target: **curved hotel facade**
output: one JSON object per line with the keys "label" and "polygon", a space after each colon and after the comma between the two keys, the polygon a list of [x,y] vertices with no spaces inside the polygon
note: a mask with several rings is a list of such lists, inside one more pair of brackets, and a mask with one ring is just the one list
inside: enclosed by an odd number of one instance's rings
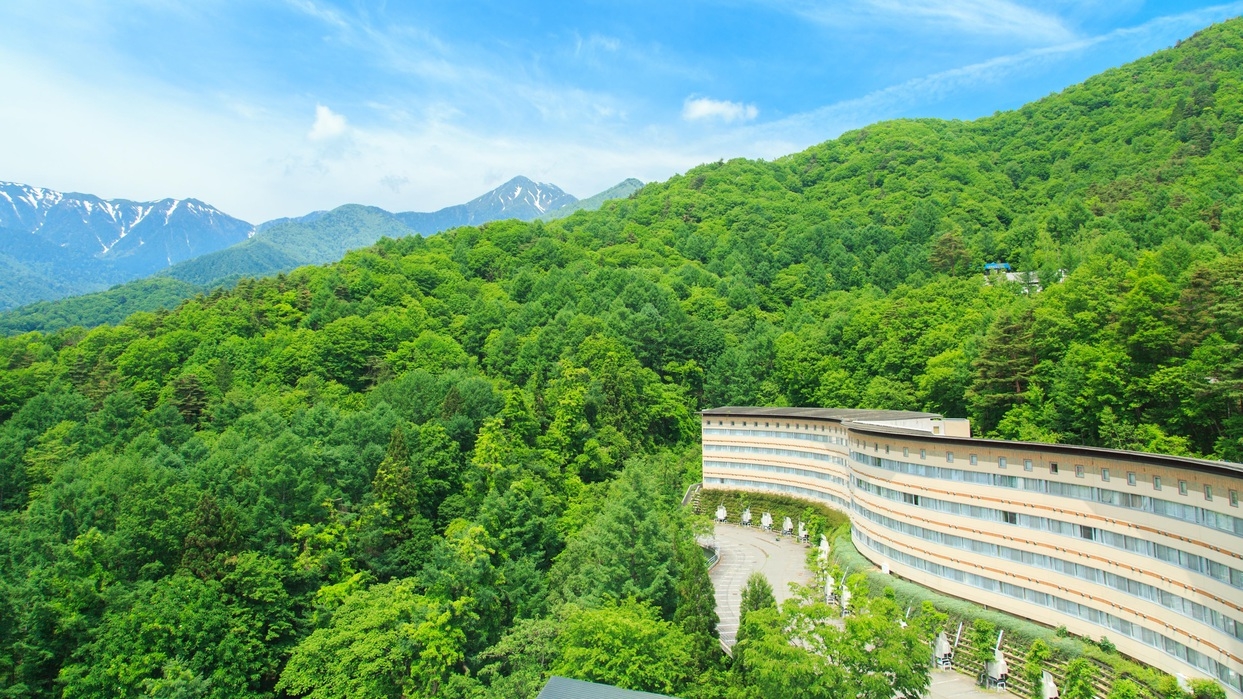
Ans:
{"label": "curved hotel facade", "polygon": [[967,422],[928,413],[832,409],[727,407],[702,412],[704,487],[775,492],[827,504],[850,515],[856,548],[880,567],[924,586],[1096,640],[1105,635],[1125,654],[1177,676],[1211,678],[1225,685],[1231,697],[1243,698],[1243,507],[1243,465],[1087,447],[973,439]]}

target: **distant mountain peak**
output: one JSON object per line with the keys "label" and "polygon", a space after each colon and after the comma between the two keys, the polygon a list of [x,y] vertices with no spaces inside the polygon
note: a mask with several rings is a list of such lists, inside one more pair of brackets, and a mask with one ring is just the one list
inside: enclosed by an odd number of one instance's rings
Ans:
{"label": "distant mountain peak", "polygon": [[534,181],[524,176],[516,176],[488,193],[466,204],[468,208],[475,204],[484,204],[487,200],[492,199],[499,203],[501,211],[506,211],[526,205],[535,209],[538,215],[577,200],[554,184]]}
{"label": "distant mountain peak", "polygon": [[490,191],[464,204],[447,207],[434,212],[405,212],[397,214],[398,218],[413,230],[426,235],[465,225],[479,225],[491,221],[511,218],[530,221],[552,211],[576,203],[577,199],[554,184],[534,181],[524,176],[516,176]]}

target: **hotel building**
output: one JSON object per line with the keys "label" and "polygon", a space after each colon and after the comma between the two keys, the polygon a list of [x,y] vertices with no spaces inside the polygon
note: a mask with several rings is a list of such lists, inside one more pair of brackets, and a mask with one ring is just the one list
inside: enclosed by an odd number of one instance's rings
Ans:
{"label": "hotel building", "polygon": [[967,422],[928,413],[836,409],[725,407],[702,412],[703,488],[776,492],[824,504],[850,515],[854,544],[863,555],[890,573],[944,593],[1094,639],[1107,635],[1120,652],[1179,677],[1215,679],[1236,699],[1243,699],[1243,511],[1238,503],[1243,486],[1243,465],[1238,464],[1089,447],[974,439]]}

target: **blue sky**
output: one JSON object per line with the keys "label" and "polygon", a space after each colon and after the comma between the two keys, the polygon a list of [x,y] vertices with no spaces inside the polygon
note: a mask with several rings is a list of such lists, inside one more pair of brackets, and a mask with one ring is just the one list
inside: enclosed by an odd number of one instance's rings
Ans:
{"label": "blue sky", "polygon": [[1012,108],[1164,47],[1210,24],[1243,13],[1243,3],[1122,0],[679,0],[612,2],[331,2],[327,0],[78,1],[5,0],[0,9],[0,123],[7,142],[0,154],[0,179],[134,200],[193,196],[253,222],[356,202],[397,210],[430,210],[467,200],[517,174],[555,183],[581,198],[633,175],[647,181],[663,179],[701,163],[734,156],[775,158],[881,119],[918,116],[969,119]]}

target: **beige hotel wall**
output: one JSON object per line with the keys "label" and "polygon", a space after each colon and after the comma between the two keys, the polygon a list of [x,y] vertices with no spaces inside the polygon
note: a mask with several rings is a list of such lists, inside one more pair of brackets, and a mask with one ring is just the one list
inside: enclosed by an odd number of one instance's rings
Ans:
{"label": "beige hotel wall", "polygon": [[[852,454],[924,466],[1114,490],[1129,495],[1149,496],[1234,517],[1243,516],[1230,494],[1243,488],[1243,473],[1198,462],[1112,451],[935,436],[926,432],[833,419],[721,413],[719,409],[704,414],[704,487],[772,491],[772,485],[798,488],[785,494],[815,500],[850,514],[857,548],[875,564],[887,564],[892,573],[937,590],[1095,639],[1107,635],[1123,653],[1171,673],[1232,682],[1231,695],[1243,697],[1238,676],[1243,670],[1243,589],[1179,565],[1089,539],[924,507],[907,500],[919,497],[950,504],[1050,519],[1153,542],[1243,571],[1243,538],[1235,534],[1145,511],[1024,489],[904,473],[860,462]],[[1162,634],[1230,669],[1235,674],[1225,679],[1107,626],[1045,606],[930,573],[872,547],[862,538],[949,568],[1058,597]],[[859,510],[890,518],[890,525],[913,527],[1057,559],[1112,574],[1201,605],[1201,612],[1239,621],[1234,633],[1149,599],[1044,566],[1032,565],[930,540],[874,521]],[[861,482],[883,487],[903,498],[897,501],[868,491]],[[777,467],[802,473],[740,468],[746,464]],[[809,458],[791,452],[836,457],[840,462]],[[1160,478],[1161,490],[1154,490],[1154,478]]]}

